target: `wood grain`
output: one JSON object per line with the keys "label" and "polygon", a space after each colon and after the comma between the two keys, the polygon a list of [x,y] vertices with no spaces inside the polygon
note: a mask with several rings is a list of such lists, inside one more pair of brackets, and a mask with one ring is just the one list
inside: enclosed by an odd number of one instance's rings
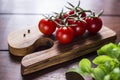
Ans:
{"label": "wood grain", "polygon": [[13,32],[11,32],[8,36],[8,41],[9,49],[12,54],[16,56],[24,56],[33,52],[39,47],[45,46],[49,46],[53,45],[52,42],[53,44],[52,40],[46,37],[41,37],[43,36],[42,33],[41,34],[38,28],[39,27],[28,27],[30,28],[26,28],[21,30],[17,30]]}
{"label": "wood grain", "polygon": [[[51,67],[26,76],[21,76],[20,71],[20,61],[17,61],[18,57],[14,58],[9,56],[7,39],[9,32],[19,29],[28,27],[29,26],[35,26],[39,20],[41,16],[41,15],[39,14],[44,13],[42,14],[49,13],[54,10],[57,11],[61,10],[62,5],[60,4],[64,4],[65,1],[61,1],[56,0],[56,3],[59,5],[57,7],[56,4],[49,4],[48,0],[35,0],[37,1],[31,0],[11,0],[13,1],[7,0],[0,0],[0,80],[40,80],[66,80],[65,77],[64,73],[69,69],[75,67],[77,67],[79,60],[80,60],[85,57],[89,58],[91,61],[96,55],[96,51],[93,55],[93,52],[84,56],[78,58],[59,65],[53,66]],[[83,8],[89,9],[89,8],[94,10],[95,11],[99,12],[102,9],[104,9],[104,13],[102,19],[105,25],[113,30],[117,33],[117,36],[116,43],[120,42],[120,9],[119,11],[120,5],[120,1],[118,0],[96,0],[92,1],[88,0],[81,0],[81,4]],[[74,0],[70,0],[70,2],[72,2],[76,4],[76,1]],[[88,77],[84,80],[93,80]],[[46,1],[48,5],[47,7],[46,5]],[[42,1],[44,2],[41,2]]]}
{"label": "wood grain", "polygon": [[28,55],[24,57],[23,58],[21,63],[22,65],[22,74],[25,75],[36,71],[41,70],[48,67],[61,63],[66,61],[71,60],[80,56],[82,56],[89,53],[94,51],[101,47],[103,45],[110,42],[114,42],[116,38],[116,33],[108,28],[104,27],[103,27],[101,31],[98,34],[94,35],[85,34],[84,36],[79,38],[71,43],[71,44],[66,45],[62,45],[57,42],[59,41],[55,41],[53,46],[49,49],[43,51],[39,51]]}

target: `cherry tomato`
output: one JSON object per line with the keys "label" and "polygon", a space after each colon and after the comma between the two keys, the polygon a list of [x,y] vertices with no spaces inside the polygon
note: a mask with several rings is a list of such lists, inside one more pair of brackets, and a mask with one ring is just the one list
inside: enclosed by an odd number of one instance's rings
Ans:
{"label": "cherry tomato", "polygon": [[74,14],[74,10],[72,10],[67,13],[70,15]]}
{"label": "cherry tomato", "polygon": [[55,20],[53,21],[55,21],[60,24],[61,24],[61,19],[57,18],[55,18]]}
{"label": "cherry tomato", "polygon": [[[53,20],[59,24],[64,25],[65,23],[63,21],[65,18],[69,16],[67,13],[64,13],[60,16],[58,16]],[[59,28],[59,25],[56,24],[58,28]]]}
{"label": "cherry tomato", "polygon": [[80,36],[84,34],[86,30],[87,23],[84,21],[76,21],[75,24],[77,25],[72,27],[74,31],[74,33],[76,36]]}
{"label": "cherry tomato", "polygon": [[67,19],[68,25],[76,24],[75,23],[76,21],[74,19],[70,18]]}
{"label": "cherry tomato", "polygon": [[57,22],[58,24],[57,24],[55,23],[56,24],[59,29],[61,27],[58,25],[59,24],[63,24],[62,23],[61,19],[57,18],[55,18],[54,21]]}
{"label": "cherry tomato", "polygon": [[62,28],[58,28],[58,30],[56,32],[56,36],[60,43],[64,44],[68,44],[68,43],[72,42],[72,41],[74,37],[74,32],[72,28],[70,27],[60,27]]}
{"label": "cherry tomato", "polygon": [[69,16],[69,14],[65,13],[63,13],[63,17],[65,18]]}
{"label": "cherry tomato", "polygon": [[42,33],[46,35],[50,35],[54,32],[56,28],[56,24],[51,20],[47,19],[41,19],[38,25],[39,29]]}
{"label": "cherry tomato", "polygon": [[87,30],[91,33],[97,33],[102,27],[102,22],[101,18],[97,17],[92,17],[94,18],[86,18],[87,26]]}
{"label": "cherry tomato", "polygon": [[81,15],[81,17],[86,17],[86,13],[84,11]]}
{"label": "cherry tomato", "polygon": [[76,26],[72,26],[72,28],[74,31],[75,36],[80,36],[84,34],[86,30],[87,23],[84,21],[78,21],[80,20],[76,21],[72,19],[69,19],[68,22],[69,25],[74,25]]}

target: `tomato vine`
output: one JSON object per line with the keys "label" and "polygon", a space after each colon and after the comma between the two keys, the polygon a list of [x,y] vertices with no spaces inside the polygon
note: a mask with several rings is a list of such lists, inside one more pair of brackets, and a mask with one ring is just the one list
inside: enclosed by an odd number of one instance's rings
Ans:
{"label": "tomato vine", "polygon": [[[101,18],[99,17],[102,15],[103,11],[101,11],[98,15],[94,12],[90,10],[86,10],[80,7],[80,0],[77,5],[78,6],[75,6],[69,2],[67,2],[70,7],[65,6],[68,10],[69,11],[65,12],[64,13],[63,8],[60,13],[54,12],[54,15],[52,15],[48,17],[44,16],[46,17],[40,20],[38,25],[40,32],[41,32],[46,35],[50,35],[54,33],[56,30],[56,34],[55,32],[57,38],[60,43],[67,44],[72,42],[75,36],[80,37],[78,36],[82,36],[85,32],[95,33],[94,34],[98,32],[99,32],[102,27],[103,23]],[[65,38],[62,37],[64,36],[68,36],[70,37],[66,37],[66,41],[65,42]],[[69,32],[69,34],[64,34],[68,32]],[[73,33],[72,35],[70,34]],[[65,27],[67,28],[64,28]],[[62,36],[59,36],[60,35]]]}

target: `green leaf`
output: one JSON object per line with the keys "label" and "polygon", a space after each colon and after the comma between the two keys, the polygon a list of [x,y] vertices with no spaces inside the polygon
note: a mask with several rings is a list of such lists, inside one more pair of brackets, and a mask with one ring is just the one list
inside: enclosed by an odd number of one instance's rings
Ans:
{"label": "green leaf", "polygon": [[101,68],[97,67],[96,67],[93,72],[93,73],[95,80],[103,80],[103,79],[106,74],[105,73]]}
{"label": "green leaf", "polygon": [[114,55],[118,60],[120,57],[120,48],[118,47],[116,47],[112,49],[111,54],[115,54]]}
{"label": "green leaf", "polygon": [[110,75],[108,73],[106,76],[105,74],[104,80],[111,80],[110,77]]}
{"label": "green leaf", "polygon": [[116,61],[115,63],[113,59],[112,61],[106,61],[104,65],[105,68],[106,66],[106,70],[108,70],[110,72],[115,68],[117,64],[116,65]]}
{"label": "green leaf", "polygon": [[119,41],[118,46],[120,49],[120,43]]}
{"label": "green leaf", "polygon": [[87,59],[85,59],[87,58],[83,59],[79,62],[79,66],[82,72],[86,73],[90,73],[91,71],[91,62]]}
{"label": "green leaf", "polygon": [[99,65],[98,67],[102,69],[106,74],[110,72],[111,69],[110,69],[103,64]]}
{"label": "green leaf", "polygon": [[88,73],[84,72],[79,68],[72,68],[67,72],[75,72],[83,76],[88,75]]}
{"label": "green leaf", "polygon": [[105,62],[104,66],[110,71],[112,70],[111,66],[110,61],[106,61],[108,62]]}
{"label": "green leaf", "polygon": [[100,55],[102,56],[97,56],[93,61],[93,63],[97,65],[102,64],[103,64],[107,61],[109,61],[114,60],[112,58],[106,55]]}
{"label": "green leaf", "polygon": [[112,80],[120,80],[120,67],[116,67],[116,69],[115,67],[111,73],[111,76]]}
{"label": "green leaf", "polygon": [[116,48],[116,45],[112,43],[108,43],[110,44],[107,44],[103,46],[97,51],[98,55],[105,55],[111,51],[115,46]]}
{"label": "green leaf", "polygon": [[73,71],[82,75],[83,76],[87,75],[91,75],[95,80],[120,80],[120,43],[117,45],[113,43],[108,43],[110,44],[107,44],[100,48],[97,52],[98,52],[98,56],[94,59],[93,58],[93,63],[96,64],[97,67],[96,68],[92,68],[91,65],[90,59],[89,61],[87,58],[82,59],[79,63],[79,69],[74,69],[70,70]]}
{"label": "green leaf", "polygon": [[80,69],[78,68],[72,68],[67,72],[75,72],[80,74]]}
{"label": "green leaf", "polygon": [[97,51],[98,55],[107,55],[113,58],[117,58],[119,56],[120,52],[120,50],[116,44],[110,43],[108,44],[107,44],[102,47],[98,50]]}

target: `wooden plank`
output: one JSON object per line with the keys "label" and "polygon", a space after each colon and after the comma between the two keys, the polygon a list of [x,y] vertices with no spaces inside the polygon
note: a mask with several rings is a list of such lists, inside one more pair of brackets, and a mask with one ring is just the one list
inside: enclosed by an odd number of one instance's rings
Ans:
{"label": "wooden plank", "polygon": [[[80,37],[75,40],[70,44],[66,45],[59,44],[59,42],[55,40],[52,41],[52,39],[44,38],[43,42],[41,39],[42,38],[43,38],[39,31],[38,33],[35,28],[31,27],[31,29],[29,28],[31,31],[32,29],[31,33],[27,33],[26,37],[23,36],[23,33],[28,30],[28,29],[26,29],[18,31],[11,33],[8,37],[9,48],[11,53],[18,56],[22,56],[25,55],[31,52],[32,54],[26,55],[28,56],[23,57],[21,64],[22,64],[22,74],[24,75],[40,70],[66,61],[71,60],[78,57],[89,53],[96,50],[102,46],[103,45],[110,42],[114,42],[116,38],[116,33],[110,29],[104,26],[103,27],[99,33],[95,35],[91,35],[86,32],[86,34],[81,37]],[[50,43],[53,42],[51,48],[47,49],[48,50],[40,51],[36,52],[32,53],[39,45],[38,44],[40,44],[40,46],[44,44],[44,45],[48,45],[48,43]],[[27,36],[28,34],[28,38]],[[35,46],[37,45],[37,47]],[[26,53],[27,51],[28,53]]]}

